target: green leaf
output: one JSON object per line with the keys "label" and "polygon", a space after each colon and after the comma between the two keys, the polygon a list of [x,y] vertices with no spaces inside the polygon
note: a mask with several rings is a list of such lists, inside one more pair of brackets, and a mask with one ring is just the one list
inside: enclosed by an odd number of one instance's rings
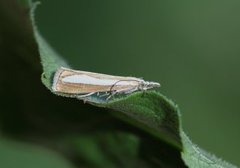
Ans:
{"label": "green leaf", "polygon": [[191,142],[191,141],[182,130],[181,132],[181,136],[183,144],[183,148],[182,157],[185,162],[189,167],[200,168],[235,168],[237,167],[220,159],[213,155],[208,153],[202,149],[200,148],[195,144]]}
{"label": "green leaf", "polygon": [[[150,91],[143,93],[139,92],[107,101],[96,96],[90,96],[87,101],[92,105],[84,104],[76,100],[59,97],[50,94],[53,77],[57,69],[62,66],[66,67],[70,67],[63,58],[54,51],[39,33],[34,22],[34,9],[38,3],[30,3],[31,9],[31,18],[33,25],[33,34],[32,27],[26,21],[28,17],[22,8],[16,5],[11,1],[2,1],[0,7],[0,21],[5,25],[0,27],[0,39],[3,39],[5,45],[0,45],[0,54],[4,56],[1,61],[2,82],[1,93],[5,99],[1,102],[0,124],[1,132],[5,135],[18,140],[30,141],[49,147],[62,154],[77,167],[162,167],[166,168],[177,167],[192,167],[196,168],[201,167],[236,167],[209,154],[193,144],[185,134],[182,129],[180,114],[178,107],[170,100],[158,92]],[[45,153],[37,155],[31,155],[22,148],[20,150],[10,149],[13,143],[5,142],[0,144],[0,152],[10,150],[9,155],[2,153],[13,160],[22,156],[31,167],[35,167],[38,162],[35,157],[45,160],[45,155],[53,159],[50,164],[52,167],[69,166],[60,158],[53,155],[49,155]],[[42,82],[49,90],[42,87],[39,78],[40,77],[39,68],[40,63],[39,56],[43,67],[42,78]],[[38,45],[38,52],[36,49],[36,45],[33,40],[35,39]],[[62,95],[60,96],[76,97],[76,95]],[[9,8],[8,4],[12,4],[13,8]],[[6,13],[6,9],[13,11]],[[0,167],[4,166],[1,160]]]}
{"label": "green leaf", "polygon": [[[67,63],[54,51],[44,39],[38,32],[37,27],[34,22],[34,12],[33,12],[38,4],[40,4],[40,2],[36,2],[32,4],[31,2],[30,2],[32,6],[31,9],[32,10],[31,13],[30,13],[33,25],[34,34],[37,41],[39,47],[39,51],[41,59],[41,62],[43,66],[43,71],[42,80],[43,82],[46,86],[48,88],[51,90],[52,80],[53,75],[59,67],[63,66],[64,67],[68,67]],[[51,55],[51,57],[48,56]]]}
{"label": "green leaf", "polygon": [[[171,101],[160,93],[152,91],[148,91],[145,93],[135,93],[109,101],[103,100],[93,95],[88,98],[87,102],[97,107],[110,109],[109,110],[111,114],[122,121],[127,123],[127,126],[135,131],[129,131],[131,136],[134,135],[136,139],[134,145],[128,147],[131,149],[124,149],[127,151],[133,149],[135,159],[143,163],[144,167],[185,167],[185,165],[192,168],[215,167],[233,168],[234,166],[211,155],[201,149],[191,142],[182,130],[180,114],[178,107]],[[112,145],[111,138],[119,131],[115,130],[116,133],[107,134],[103,133],[97,136],[88,136],[76,141],[76,147],[83,157],[84,155],[86,160],[100,167],[109,166],[113,167],[114,163],[109,161],[104,155],[109,152],[117,158],[125,157],[116,153],[119,150],[117,146],[121,149],[124,143],[113,143]],[[47,88],[51,90],[52,78],[57,69],[61,66],[67,66],[64,60],[54,52],[38,33],[36,26],[34,26],[34,34],[39,47],[39,52],[41,57],[44,74],[43,82]],[[109,151],[101,150],[99,148],[99,139],[104,138],[109,143],[104,147]],[[32,9],[31,16],[32,20],[34,24],[33,11]],[[126,138],[120,140],[128,143],[126,134]],[[88,152],[88,149],[95,153],[95,156]],[[140,152],[139,156],[136,155],[136,152]],[[33,10],[37,4],[33,4]],[[130,166],[134,162],[128,162]],[[87,142],[89,147],[84,146]],[[73,95],[73,97],[77,97],[77,95]]]}

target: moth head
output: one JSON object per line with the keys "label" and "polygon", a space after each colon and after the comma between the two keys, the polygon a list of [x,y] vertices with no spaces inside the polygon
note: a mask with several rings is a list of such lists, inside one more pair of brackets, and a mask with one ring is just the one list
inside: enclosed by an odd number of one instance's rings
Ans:
{"label": "moth head", "polygon": [[139,87],[139,90],[144,90],[142,91],[154,88],[160,87],[160,84],[156,82],[152,82],[146,81],[142,80],[144,81],[140,81],[139,85],[138,89]]}

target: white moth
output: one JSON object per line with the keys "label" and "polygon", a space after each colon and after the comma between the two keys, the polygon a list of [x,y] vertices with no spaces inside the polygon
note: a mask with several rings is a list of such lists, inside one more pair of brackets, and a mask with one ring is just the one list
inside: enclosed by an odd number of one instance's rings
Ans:
{"label": "white moth", "polygon": [[79,99],[85,97],[92,95],[96,93],[100,94],[101,93],[107,93],[110,97],[115,94],[120,93],[129,94],[138,91],[143,91],[154,88],[160,87],[160,84],[156,82],[149,82],[142,79],[133,77],[129,77],[115,76],[97,73],[82,71],[74,70],[62,67],[57,70],[54,77],[52,88],[54,92],[77,95]]}

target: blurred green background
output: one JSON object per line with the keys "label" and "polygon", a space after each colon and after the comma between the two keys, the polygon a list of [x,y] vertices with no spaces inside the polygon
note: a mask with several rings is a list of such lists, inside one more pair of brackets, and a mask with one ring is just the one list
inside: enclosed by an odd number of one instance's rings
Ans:
{"label": "blurred green background", "polygon": [[162,85],[160,91],[173,100],[179,105],[181,110],[184,130],[190,136],[193,141],[203,148],[235,164],[240,165],[239,151],[240,147],[240,109],[239,105],[240,95],[240,80],[239,76],[240,68],[240,1],[232,0],[204,0],[200,1],[186,0],[182,1],[172,0],[164,1],[154,0],[150,1],[142,0],[72,0],[68,1],[62,0],[42,0],[42,4],[38,9],[36,14],[37,22],[41,33],[60,54],[64,56],[73,67],[77,69],[118,75],[142,77],[147,80],[159,81]]}

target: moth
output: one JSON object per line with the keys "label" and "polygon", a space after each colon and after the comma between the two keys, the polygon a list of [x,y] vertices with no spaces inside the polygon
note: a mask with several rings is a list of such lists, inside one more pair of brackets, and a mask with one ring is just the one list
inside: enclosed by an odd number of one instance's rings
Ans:
{"label": "moth", "polygon": [[90,96],[94,94],[99,95],[105,93],[105,95],[109,95],[108,100],[112,96],[119,93],[128,94],[138,91],[145,91],[153,88],[160,87],[160,84],[156,82],[149,82],[139,78],[134,77],[130,77],[116,76],[84,71],[76,70],[60,67],[56,72],[54,76],[53,82],[52,89],[55,92],[67,94],[77,95],[78,98],[82,98]]}

